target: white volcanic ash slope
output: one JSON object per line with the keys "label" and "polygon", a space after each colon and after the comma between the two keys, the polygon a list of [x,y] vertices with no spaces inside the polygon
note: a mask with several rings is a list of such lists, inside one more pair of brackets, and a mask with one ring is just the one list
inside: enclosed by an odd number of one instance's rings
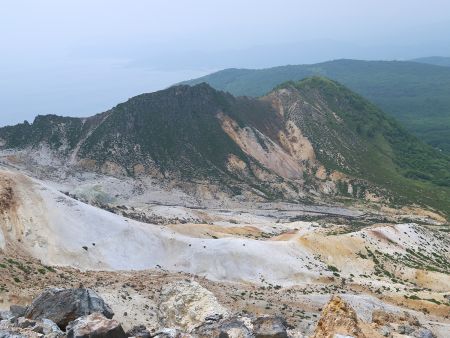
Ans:
{"label": "white volcanic ash slope", "polygon": [[122,217],[72,199],[44,184],[20,174],[2,171],[1,175],[14,182],[15,199],[18,206],[13,215],[8,209],[3,212],[7,221],[2,224],[3,235],[8,239],[4,249],[20,248],[49,265],[73,266],[82,269],[128,270],[161,268],[173,271],[183,271],[204,275],[212,279],[252,281],[257,282],[262,278],[268,281],[286,283],[313,279],[319,276],[320,266],[310,271],[304,264],[300,258],[314,263],[314,257],[306,250],[292,242],[259,241],[241,238],[206,239],[181,235],[165,227],[142,223]]}
{"label": "white volcanic ash slope", "polygon": [[[19,173],[1,170],[2,194],[2,216],[2,249],[7,251],[21,250],[49,265],[72,266],[82,269],[101,270],[137,270],[161,268],[171,271],[181,271],[205,276],[213,280],[257,282],[265,281],[274,284],[291,285],[335,278],[346,278],[351,281],[376,287],[383,285],[394,293],[395,288],[405,288],[414,284],[421,288],[428,288],[440,293],[448,291],[450,283],[448,262],[450,258],[448,233],[424,226],[420,227],[413,224],[380,224],[360,229],[329,224],[326,228],[310,222],[275,223],[271,226],[263,217],[255,218],[256,224],[225,224],[220,216],[215,224],[215,211],[209,214],[212,224],[185,224],[162,226],[138,222],[83,203],[66,196],[48,185]],[[437,294],[438,302],[444,302],[442,294]]]}

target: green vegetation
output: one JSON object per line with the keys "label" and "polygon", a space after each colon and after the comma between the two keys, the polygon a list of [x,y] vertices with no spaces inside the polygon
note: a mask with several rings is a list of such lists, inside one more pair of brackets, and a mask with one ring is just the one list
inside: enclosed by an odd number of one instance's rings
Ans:
{"label": "green vegetation", "polygon": [[450,262],[443,256],[434,252],[431,254],[425,251],[421,251],[412,249],[406,249],[407,255],[403,256],[402,260],[406,266],[413,268],[444,273],[449,275],[450,271]]}
{"label": "green vegetation", "polygon": [[421,298],[416,295],[413,295],[409,296],[405,295],[403,296],[407,299],[417,300],[421,300]]}
{"label": "green vegetation", "polygon": [[84,130],[87,126],[82,123],[82,119],[77,118],[65,117],[54,115],[47,115],[45,116],[37,116],[32,124],[26,122],[13,126],[1,128],[0,137],[7,141],[5,146],[11,148],[19,148],[37,144],[42,141],[45,140],[52,149],[56,149],[67,146],[67,150],[74,148],[82,135]]}
{"label": "green vegetation", "polygon": [[185,83],[194,84],[205,82],[218,89],[227,91],[234,95],[262,96],[281,83],[288,81],[296,81],[316,75],[323,76],[338,81],[357,93],[362,95],[373,102],[387,113],[397,119],[408,130],[424,141],[437,148],[450,152],[450,67],[446,68],[429,64],[414,62],[386,61],[337,60],[323,63],[310,65],[293,65],[256,70],[242,69],[226,69]]}
{"label": "green vegetation", "polygon": [[[195,89],[196,94],[181,95],[182,90],[186,92],[188,88],[178,89],[141,95],[115,107],[106,121],[100,125],[84,144],[80,151],[82,155],[102,163],[108,160],[122,165],[127,168],[128,174],[133,175],[133,164],[138,163],[146,163],[149,156],[163,172],[176,169],[191,178],[205,176],[218,177],[218,170],[223,170],[226,158],[229,153],[237,153],[242,156],[240,150],[222,131],[220,125],[213,112],[223,109],[219,103],[227,99],[219,97],[219,93],[203,86]],[[105,149],[106,144],[114,144],[116,148],[110,147]],[[139,149],[135,149],[135,144],[139,144]],[[208,102],[201,102],[203,97]]]}
{"label": "green vegetation", "polygon": [[337,267],[330,265],[327,266],[327,267],[329,271],[335,272],[339,272],[339,269]]}
{"label": "green vegetation", "polygon": [[[336,169],[369,181],[394,193],[391,197],[391,202],[395,204],[416,201],[450,213],[450,156],[442,153],[423,143],[410,134],[393,119],[367,100],[338,83],[325,78],[315,77],[297,82],[288,82],[280,85],[276,88],[295,88],[310,105],[319,108],[325,115],[322,120],[314,119],[303,120],[301,129],[312,142],[315,149],[327,149],[328,151],[317,152],[318,159],[328,168]],[[348,195],[348,182],[337,182],[343,196]],[[344,123],[337,121],[333,114],[338,115]],[[338,158],[337,154],[341,154],[345,161]],[[354,191],[358,186],[353,184]]]}
{"label": "green vegetation", "polygon": [[424,57],[411,60],[411,61],[416,62],[434,65],[448,67],[450,67],[450,57],[442,57],[436,56],[432,56],[430,57]]}
{"label": "green vegetation", "polygon": [[44,268],[51,272],[56,273],[56,271],[53,267],[49,266],[44,266]]}

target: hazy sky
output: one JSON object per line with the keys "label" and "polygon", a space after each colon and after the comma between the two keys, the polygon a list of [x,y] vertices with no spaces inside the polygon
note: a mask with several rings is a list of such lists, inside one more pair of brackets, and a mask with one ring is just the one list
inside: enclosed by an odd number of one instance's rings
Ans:
{"label": "hazy sky", "polygon": [[0,0],[0,125],[15,123],[27,119],[31,122],[35,115],[52,113],[62,115],[85,116],[101,112],[134,95],[164,88],[174,83],[228,67],[246,67],[257,68],[286,64],[310,63],[339,58],[384,59],[406,59],[423,56],[437,55],[450,56],[450,0],[270,0],[208,0],[167,0],[163,1],[139,0]]}

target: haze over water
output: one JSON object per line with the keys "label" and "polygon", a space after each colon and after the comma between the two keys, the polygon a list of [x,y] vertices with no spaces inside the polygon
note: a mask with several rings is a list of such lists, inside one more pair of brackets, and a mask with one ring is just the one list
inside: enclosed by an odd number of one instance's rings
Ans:
{"label": "haze over water", "polygon": [[313,63],[339,58],[378,59],[405,59],[434,55],[450,55],[449,20],[450,2],[441,0],[364,1],[348,0],[340,1],[322,0],[313,2],[288,0],[274,1],[208,1],[204,0],[159,2],[138,0],[130,2],[111,0],[86,1],[24,0],[3,0],[0,15],[0,39],[1,43],[0,64],[0,125],[17,123],[25,119],[32,121],[37,114],[54,114],[78,116],[87,116],[106,110],[131,96],[164,88],[180,81],[200,76],[226,67],[240,67],[257,68],[289,64]]}

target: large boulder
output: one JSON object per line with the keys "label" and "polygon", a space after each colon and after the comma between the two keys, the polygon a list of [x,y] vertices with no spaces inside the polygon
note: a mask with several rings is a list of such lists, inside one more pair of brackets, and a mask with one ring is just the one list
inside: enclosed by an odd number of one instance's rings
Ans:
{"label": "large boulder", "polygon": [[37,297],[27,309],[25,316],[30,319],[49,319],[56,323],[64,331],[68,323],[80,317],[97,312],[102,314],[107,318],[112,318],[114,314],[111,309],[97,293],[90,289],[81,288],[77,289],[60,289],[52,288],[46,290]]}
{"label": "large boulder", "polygon": [[322,312],[321,317],[318,322],[313,338],[328,338],[336,336],[337,337],[344,336],[342,337],[366,338],[359,325],[357,316],[355,312],[343,299],[338,296],[333,296],[329,302],[324,308]]}
{"label": "large boulder", "polygon": [[66,330],[68,338],[126,338],[127,336],[124,331],[121,325],[115,320],[109,319],[99,313],[94,313],[87,316],[80,317],[72,322],[68,325]]}
{"label": "large boulder", "polygon": [[219,303],[214,295],[195,281],[180,281],[166,285],[162,288],[160,297],[159,312],[160,321],[163,327],[167,327],[176,328],[186,332],[192,332],[195,328],[203,323],[207,319],[215,316],[224,317],[228,315],[228,311]]}

